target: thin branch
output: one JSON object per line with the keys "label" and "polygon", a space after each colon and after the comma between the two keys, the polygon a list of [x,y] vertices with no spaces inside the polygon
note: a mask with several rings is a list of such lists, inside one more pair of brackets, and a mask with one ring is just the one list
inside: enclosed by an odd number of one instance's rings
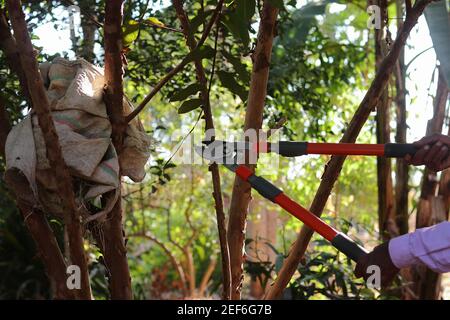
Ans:
{"label": "thin branch", "polygon": [[[213,198],[215,203],[215,207],[222,261],[223,293],[223,298],[227,300],[231,298],[231,272],[228,243],[226,235],[226,227],[224,210],[219,170],[217,164],[212,164],[209,168],[212,174],[213,194]],[[214,124],[211,107],[210,98],[210,91],[215,64],[216,55],[214,55],[213,67],[209,87],[201,59],[194,60],[198,80],[201,86],[200,92],[203,103],[203,107],[205,123],[205,130],[214,130]],[[188,17],[185,11],[181,0],[173,0],[173,6],[174,6],[179,20],[180,20],[186,40],[191,52],[193,52],[198,46],[192,33]],[[215,40],[215,53],[217,49],[218,32],[217,28]],[[220,19],[220,10],[218,13],[218,19]]]}
{"label": "thin branch", "polygon": [[[165,76],[160,81],[152,90],[143,100],[136,109],[127,116],[126,122],[129,122],[137,116],[145,107],[152,98],[160,91],[162,87],[187,65],[191,60],[189,54],[174,68]],[[204,43],[208,37],[211,30],[213,26],[216,22],[218,18],[222,8],[224,0],[219,0],[219,1],[209,23],[205,29],[203,33],[201,38],[197,44],[195,50],[201,47]]]}
{"label": "thin branch", "polygon": [[205,296],[205,292],[209,281],[210,280],[213,273],[217,264],[217,262],[216,258],[212,257],[208,266],[202,278],[197,291],[197,294],[200,298]]}
{"label": "thin branch", "polygon": [[404,69],[405,71],[408,70],[408,69],[413,62],[424,53],[434,48],[433,47],[433,46],[430,47],[420,52],[411,59],[407,64]]}
{"label": "thin branch", "polygon": [[85,299],[91,299],[91,295],[87,262],[84,251],[84,247],[80,219],[75,200],[75,195],[70,174],[63,157],[57,133],[53,122],[48,99],[39,71],[35,54],[27,28],[23,11],[19,0],[8,0],[7,4],[19,52],[21,64],[24,71],[33,105],[33,109],[38,119],[39,126],[42,132],[47,152],[47,156],[54,173],[55,179],[64,210],[67,214],[65,219],[69,234],[70,252],[72,262],[80,267],[81,273],[81,289],[77,293],[78,297]]}

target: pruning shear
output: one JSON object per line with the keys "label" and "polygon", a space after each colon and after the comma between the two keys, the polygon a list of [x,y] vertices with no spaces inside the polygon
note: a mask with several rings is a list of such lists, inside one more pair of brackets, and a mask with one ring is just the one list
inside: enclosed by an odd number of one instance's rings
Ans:
{"label": "pruning shear", "polygon": [[318,143],[283,141],[277,143],[261,142],[256,143],[246,142],[229,142],[217,140],[211,142],[204,142],[207,146],[196,146],[194,150],[204,158],[213,162],[222,164],[227,168],[232,171],[265,198],[277,204],[326,239],[337,249],[355,262],[369,252],[345,234],[335,229],[290,198],[281,190],[267,180],[255,174],[245,164],[245,153],[260,153],[275,152],[286,157],[293,157],[311,154],[344,155],[360,155],[394,157],[403,157],[408,154],[413,155],[416,151],[416,147],[411,144],[361,144],[339,143]]}

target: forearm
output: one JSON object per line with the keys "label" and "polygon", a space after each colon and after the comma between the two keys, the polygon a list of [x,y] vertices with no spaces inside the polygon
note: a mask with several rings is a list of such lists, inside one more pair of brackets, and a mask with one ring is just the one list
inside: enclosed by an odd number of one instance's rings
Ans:
{"label": "forearm", "polygon": [[389,254],[394,264],[399,268],[407,267],[412,265],[423,264],[435,271],[441,273],[450,272],[450,222],[443,222],[431,227],[419,229],[414,232],[392,239],[389,244]]}

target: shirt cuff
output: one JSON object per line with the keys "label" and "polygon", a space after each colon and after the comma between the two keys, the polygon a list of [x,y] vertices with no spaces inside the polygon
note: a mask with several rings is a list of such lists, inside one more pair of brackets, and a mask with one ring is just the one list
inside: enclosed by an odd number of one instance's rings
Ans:
{"label": "shirt cuff", "polygon": [[392,261],[395,266],[400,269],[414,264],[415,260],[415,256],[412,253],[410,249],[410,238],[411,234],[407,234],[394,238],[389,241],[389,253]]}

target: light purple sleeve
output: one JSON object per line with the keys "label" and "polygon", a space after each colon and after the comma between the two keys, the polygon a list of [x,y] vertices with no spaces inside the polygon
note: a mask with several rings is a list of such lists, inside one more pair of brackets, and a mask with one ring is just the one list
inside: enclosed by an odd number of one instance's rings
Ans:
{"label": "light purple sleeve", "polygon": [[399,268],[407,267],[412,265],[423,264],[436,272],[441,273],[450,272],[450,222],[443,222],[430,227],[418,229],[414,232],[394,238],[389,242],[389,251],[393,264]]}

